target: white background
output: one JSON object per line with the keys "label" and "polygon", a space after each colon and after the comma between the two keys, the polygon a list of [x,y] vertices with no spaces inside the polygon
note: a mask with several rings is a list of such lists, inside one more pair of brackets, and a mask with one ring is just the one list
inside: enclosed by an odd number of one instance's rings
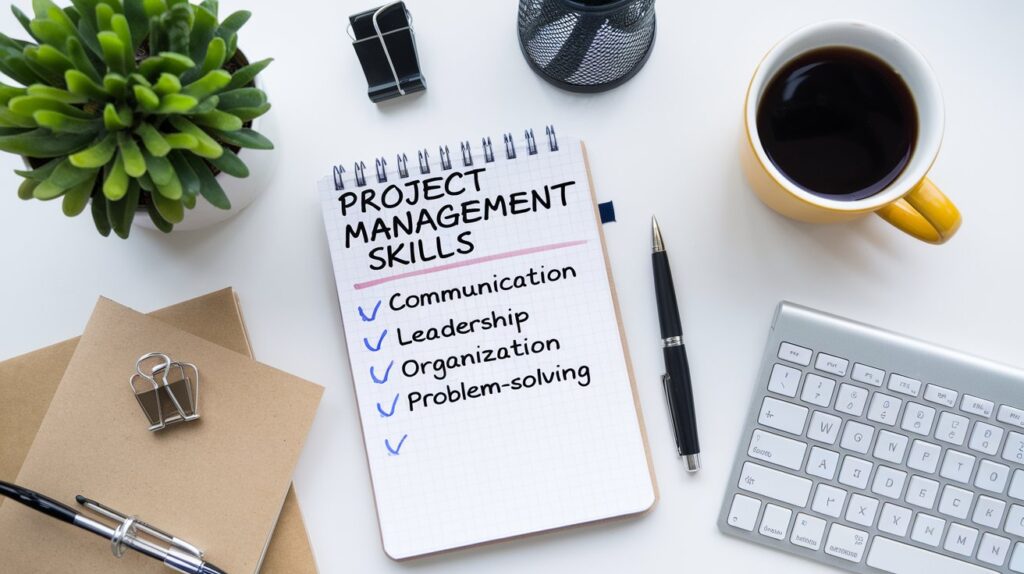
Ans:
{"label": "white background", "polygon": [[[272,56],[278,60],[265,72],[280,164],[267,192],[238,217],[214,229],[166,236],[136,228],[128,241],[97,236],[88,215],[67,221],[58,203],[22,202],[16,198],[16,157],[0,157],[0,357],[12,356],[79,334],[101,293],[145,312],[231,284],[239,291],[257,358],[328,387],[294,481],[322,572],[665,572],[689,570],[818,572],[817,565],[724,537],[714,524],[775,303],[785,298],[1005,362],[1024,365],[1024,264],[1022,167],[1024,2],[1006,1],[704,2],[661,1],[658,5],[659,32],[652,58],[638,77],[609,94],[586,96],[560,92],[533,75],[520,55],[516,37],[516,1],[410,0],[428,92],[379,106],[367,100],[363,77],[345,31],[347,16],[372,5],[348,0],[286,2],[222,0],[222,11],[248,7],[255,15],[242,32],[240,46],[253,58]],[[380,544],[315,181],[333,164],[447,143],[533,127],[540,132],[547,122],[588,142],[599,199],[614,200],[619,221],[605,227],[661,494],[660,504],[646,517],[553,533],[399,564],[384,557]],[[836,18],[865,20],[898,32],[918,48],[933,65],[946,98],[946,139],[931,176],[961,206],[965,225],[946,246],[921,245],[873,217],[841,226],[815,226],[788,221],[765,208],[750,193],[738,169],[742,99],[758,58],[779,38],[802,25]],[[687,477],[677,459],[658,377],[662,370],[649,259],[649,217],[654,212],[661,220],[675,270],[692,364],[705,470]],[[23,37],[12,15],[4,15],[0,30]]]}

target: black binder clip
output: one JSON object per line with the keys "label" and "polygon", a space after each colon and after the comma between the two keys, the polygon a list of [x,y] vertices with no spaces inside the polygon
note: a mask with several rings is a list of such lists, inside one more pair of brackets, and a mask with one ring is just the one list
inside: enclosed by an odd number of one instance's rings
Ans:
{"label": "black binder clip", "polygon": [[369,85],[368,94],[370,99],[376,103],[426,89],[425,80],[420,70],[410,14],[401,0],[350,16],[349,34]]}

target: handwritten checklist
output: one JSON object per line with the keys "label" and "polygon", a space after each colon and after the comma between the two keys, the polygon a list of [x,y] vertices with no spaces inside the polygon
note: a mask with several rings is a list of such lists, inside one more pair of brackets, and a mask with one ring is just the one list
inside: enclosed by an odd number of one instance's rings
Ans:
{"label": "handwritten checklist", "polygon": [[407,173],[384,170],[366,180],[324,178],[319,187],[365,443],[385,552],[399,559],[643,511],[653,505],[656,495],[582,145],[569,141],[556,150],[527,148],[519,157],[479,152],[425,169],[409,166]]}

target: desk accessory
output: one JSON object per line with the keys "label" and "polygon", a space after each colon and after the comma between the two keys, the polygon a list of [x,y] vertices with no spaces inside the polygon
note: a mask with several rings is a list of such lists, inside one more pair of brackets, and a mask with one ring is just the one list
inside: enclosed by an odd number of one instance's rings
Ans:
{"label": "desk accessory", "polygon": [[[953,236],[961,224],[961,216],[955,205],[926,176],[936,158],[942,140],[944,117],[941,91],[933,71],[921,54],[896,34],[868,24],[857,22],[827,22],[800,29],[774,46],[760,63],[749,86],[745,102],[745,141],[741,155],[742,167],[753,190],[766,205],[786,216],[809,222],[842,222],[875,213],[899,229],[923,241],[936,244],[943,243]],[[785,175],[769,156],[758,123],[759,111],[773,79],[791,63],[816,50],[837,48],[857,50],[880,60],[905,82],[913,99],[918,127],[912,151],[897,178],[878,192],[860,199],[844,201],[814,193]],[[851,126],[845,136],[872,142],[866,146],[877,153],[864,153],[864,161],[883,155],[881,147],[890,145],[890,138],[876,138],[865,118],[878,116],[879,111],[821,121],[821,113],[830,113],[823,102],[830,103],[825,94],[810,93],[806,98],[817,103],[807,113],[815,121],[802,121],[802,128],[787,130],[791,135],[838,124]],[[848,102],[854,79],[843,73],[835,102]],[[856,146],[845,146],[840,155],[852,159],[862,157],[849,151]],[[801,90],[820,90],[820,85],[803,81]],[[787,121],[801,122],[798,111],[791,111]],[[829,148],[815,143],[820,154]],[[827,141],[815,135],[815,142]]]}
{"label": "desk accessory", "polygon": [[98,232],[127,238],[137,211],[147,212],[155,228],[168,233],[200,200],[227,211],[233,204],[221,185],[226,177],[246,178],[250,170],[238,154],[244,149],[272,149],[270,141],[249,127],[270,108],[265,94],[253,81],[270,59],[251,64],[237,48],[237,33],[251,14],[242,10],[218,21],[216,2],[188,3],[141,2],[78,3],[62,9],[48,0],[33,2],[36,13],[31,19],[16,7],[11,7],[28,34],[41,43],[23,42],[0,34],[1,71],[25,87],[3,86],[0,107],[4,120],[0,149],[23,156],[27,167],[17,173],[25,178],[19,189],[20,198],[47,200],[61,198],[64,215],[75,217],[90,207]]}
{"label": "desk accessory", "polygon": [[655,0],[520,0],[518,22],[519,43],[528,64],[541,77],[556,86],[570,91],[591,93],[604,91],[617,87],[631,78],[645,65],[656,37]]}
{"label": "desk accessory", "polygon": [[635,385],[605,250],[584,147],[578,140],[564,140],[548,129],[544,137],[504,135],[496,147],[488,137],[476,144],[441,145],[436,156],[420,149],[418,164],[378,157],[375,171],[367,174],[362,161],[350,172],[339,169],[319,182],[320,194],[384,549],[391,558],[404,559],[648,510],[657,497]]}
{"label": "desk accessory", "polygon": [[193,364],[174,361],[164,353],[147,353],[138,359],[135,366],[136,372],[129,379],[130,386],[139,404],[150,423],[149,431],[163,430],[168,425],[180,422],[190,422],[199,418],[199,373],[197,367]]}
{"label": "desk accessory", "polygon": [[[118,526],[113,529],[102,522],[79,513],[64,504],[26,488],[0,481],[0,493],[32,509],[71,524],[110,541],[111,549],[115,557],[122,558],[126,550],[130,549],[157,560],[173,570],[186,574],[225,574],[223,570],[206,561],[203,552],[193,545],[137,519],[133,516],[126,516],[103,505],[79,495],[76,500],[94,513],[118,521]],[[140,531],[157,542],[138,536]]]}
{"label": "desk accessory", "polygon": [[724,533],[853,572],[992,574],[1024,571],[1024,387],[1024,372],[883,330],[784,302],[777,306],[718,524]]}
{"label": "desk accessory", "polygon": [[661,231],[656,218],[652,217],[652,259],[657,306],[666,372],[663,376],[663,387],[671,414],[678,454],[684,458],[687,472],[697,472],[701,467],[699,442],[689,366],[682,333],[681,318],[677,302],[673,279]]}
{"label": "desk accessory", "polygon": [[368,83],[368,97],[376,103],[425,90],[426,84],[419,64],[412,24],[412,17],[403,1],[394,2],[350,16],[348,32]]}

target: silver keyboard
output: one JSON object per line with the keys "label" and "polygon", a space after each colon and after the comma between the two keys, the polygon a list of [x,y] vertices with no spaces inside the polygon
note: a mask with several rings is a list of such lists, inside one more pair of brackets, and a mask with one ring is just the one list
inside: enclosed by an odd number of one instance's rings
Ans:
{"label": "silver keyboard", "polygon": [[850,571],[937,574],[1024,573],[1024,372],[785,302],[779,305],[772,325],[754,395],[718,522],[722,532]]}

